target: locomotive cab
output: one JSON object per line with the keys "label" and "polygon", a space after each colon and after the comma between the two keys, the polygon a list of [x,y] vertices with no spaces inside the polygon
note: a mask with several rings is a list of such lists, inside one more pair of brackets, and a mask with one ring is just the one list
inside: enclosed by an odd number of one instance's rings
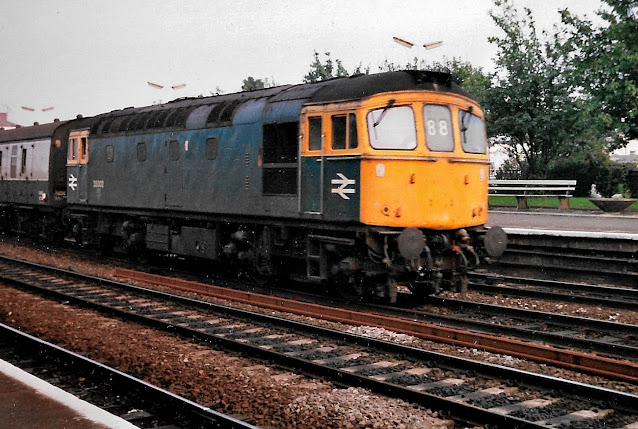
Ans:
{"label": "locomotive cab", "polygon": [[466,271],[479,263],[479,256],[485,233],[483,227],[487,219],[487,201],[489,166],[486,135],[482,110],[472,99],[455,94],[419,90],[380,94],[355,102],[306,106],[302,112],[300,128],[302,132],[299,204],[300,214],[332,222],[350,222],[366,225],[365,242],[368,255],[354,255],[344,251],[326,270],[348,278],[350,283],[356,283],[353,275],[378,276],[385,271],[391,273],[379,293],[394,298],[397,285],[405,285],[415,293],[427,294],[439,291],[444,280],[463,290],[467,284]]}

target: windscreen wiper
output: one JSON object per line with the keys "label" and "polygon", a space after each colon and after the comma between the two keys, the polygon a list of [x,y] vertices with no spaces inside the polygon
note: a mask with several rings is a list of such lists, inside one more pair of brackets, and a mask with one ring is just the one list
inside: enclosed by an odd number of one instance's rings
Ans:
{"label": "windscreen wiper", "polygon": [[473,110],[473,106],[470,106],[466,111],[465,109],[461,115],[461,132],[465,133],[466,132],[468,128],[467,124],[467,120],[472,114]]}
{"label": "windscreen wiper", "polygon": [[387,111],[393,106],[396,101],[395,99],[390,99],[387,104],[384,108],[376,122],[374,122],[373,127],[377,127],[380,123],[384,117]]}

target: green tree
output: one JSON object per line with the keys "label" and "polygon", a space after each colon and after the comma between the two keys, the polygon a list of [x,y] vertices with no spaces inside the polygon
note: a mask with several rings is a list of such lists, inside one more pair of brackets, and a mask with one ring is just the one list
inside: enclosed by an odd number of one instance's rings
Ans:
{"label": "green tree", "polygon": [[251,76],[250,76],[243,80],[243,84],[241,88],[242,91],[251,91],[265,88],[265,82],[260,79],[255,79]]}
{"label": "green tree", "polygon": [[452,76],[452,80],[473,96],[480,105],[485,105],[487,94],[491,86],[491,76],[483,71],[483,69],[474,67],[471,63],[455,58],[450,59],[446,59],[442,62],[434,62],[427,68],[430,70],[444,72],[448,73]]}
{"label": "green tree", "polygon": [[256,79],[250,76],[243,80],[242,88],[241,86],[242,91],[250,91],[273,87],[277,85],[273,78],[269,79],[270,78],[260,79]]}
{"label": "green tree", "polygon": [[[347,71],[343,66],[341,61],[337,59],[333,62],[330,56],[330,52],[325,53],[326,60],[322,63],[318,52],[314,51],[314,60],[310,66],[311,68],[308,74],[304,76],[304,83],[312,83],[326,80],[338,77],[344,77],[349,75]],[[336,70],[335,68],[335,64],[336,62]]]}
{"label": "green tree", "polygon": [[495,0],[496,11],[491,11],[490,15],[498,27],[504,34],[499,37],[490,37],[490,42],[496,44],[498,49],[495,61],[496,70],[491,89],[487,93],[484,105],[488,113],[488,134],[501,144],[505,146],[524,178],[546,178],[548,165],[559,159],[580,151],[596,150],[589,147],[596,142],[591,137],[590,123],[587,119],[588,107],[568,77],[573,71],[573,53],[565,35],[565,30],[556,26],[551,34],[543,33],[544,43],[539,38],[531,11],[526,8],[523,19],[519,17],[518,11],[509,0]]}
{"label": "green tree", "polygon": [[590,97],[591,113],[600,131],[612,138],[609,145],[611,149],[624,145],[630,139],[638,138],[638,3],[634,0],[603,0],[606,5],[597,13],[605,23],[598,27],[591,22],[570,14],[567,10],[562,11],[562,19],[571,31],[572,50],[578,54],[575,58],[576,67],[574,76],[582,92]]}

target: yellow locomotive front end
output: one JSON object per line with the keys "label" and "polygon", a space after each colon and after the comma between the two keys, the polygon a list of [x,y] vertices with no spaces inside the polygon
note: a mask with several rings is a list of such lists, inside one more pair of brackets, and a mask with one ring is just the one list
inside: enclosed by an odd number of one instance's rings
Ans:
{"label": "yellow locomotive front end", "polygon": [[[377,95],[366,100],[360,106],[360,133],[364,147],[361,163],[361,188],[360,221],[368,226],[367,245],[370,258],[385,263],[391,273],[386,293],[392,298],[397,285],[405,285],[418,294],[437,293],[445,282],[462,291],[467,287],[467,271],[480,263],[479,253],[485,246],[485,230],[482,226],[487,222],[489,161],[483,112],[473,100],[460,94],[432,91],[404,91]],[[501,243],[505,240],[501,234],[491,240]]]}
{"label": "yellow locomotive front end", "polygon": [[366,129],[359,134],[364,136],[366,149],[361,166],[361,222],[368,225],[395,227],[412,227],[436,230],[452,230],[482,225],[486,223],[489,167],[485,129],[482,112],[477,104],[463,97],[420,91],[380,95],[369,100],[361,107],[362,125]]}

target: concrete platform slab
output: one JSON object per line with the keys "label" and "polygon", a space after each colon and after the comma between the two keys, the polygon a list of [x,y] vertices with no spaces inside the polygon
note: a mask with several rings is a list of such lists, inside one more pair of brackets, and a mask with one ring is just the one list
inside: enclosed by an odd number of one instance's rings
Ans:
{"label": "concrete platform slab", "polygon": [[68,393],[0,359],[0,429],[47,429],[54,428],[77,429],[132,429],[137,427],[130,423]]}

